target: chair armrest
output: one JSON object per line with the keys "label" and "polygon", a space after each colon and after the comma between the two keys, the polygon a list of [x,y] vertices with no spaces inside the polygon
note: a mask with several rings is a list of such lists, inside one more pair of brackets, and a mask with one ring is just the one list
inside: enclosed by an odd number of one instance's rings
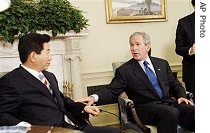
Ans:
{"label": "chair armrest", "polygon": [[187,97],[187,99],[194,103],[193,97],[194,99],[194,94],[192,93],[187,91],[186,93]]}
{"label": "chair armrest", "polygon": [[121,124],[128,123],[127,108],[126,104],[127,106],[127,104],[124,98],[120,96],[118,98],[118,104],[119,110],[120,116],[119,114],[120,118],[120,122]]}
{"label": "chair armrest", "polygon": [[129,109],[131,112],[135,122],[140,129],[141,129],[143,133],[151,133],[151,132],[150,128],[149,128],[142,123],[137,114],[135,109],[133,101],[127,98],[125,98],[121,96],[118,97],[118,101],[120,112],[120,119],[121,121],[119,122],[124,123],[128,123],[127,110]]}

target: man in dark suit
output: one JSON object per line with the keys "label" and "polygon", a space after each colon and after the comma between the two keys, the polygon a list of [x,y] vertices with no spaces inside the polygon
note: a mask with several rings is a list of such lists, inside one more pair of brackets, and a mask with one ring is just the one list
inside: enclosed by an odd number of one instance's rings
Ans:
{"label": "man in dark suit", "polygon": [[[27,125],[28,126],[32,125],[51,126],[70,128],[83,131],[89,133],[96,133],[101,132],[105,133],[109,132],[113,133],[117,133],[120,131],[116,128],[106,127],[97,127],[90,125],[83,119],[84,113],[82,112],[86,112],[95,116],[101,111],[95,106],[90,106],[79,102],[75,102],[72,100],[66,97],[59,91],[58,82],[54,74],[50,72],[46,71],[50,64],[51,58],[49,43],[50,39],[50,36],[45,34],[30,33],[21,37],[19,41],[18,48],[20,59],[22,63],[20,66],[7,74],[0,79],[0,126],[9,126],[14,125],[23,126]],[[43,79],[39,79],[41,74]]]}
{"label": "man in dark suit", "polygon": [[[175,41],[176,45],[176,49],[175,50],[177,54],[183,57],[182,64],[183,71],[182,72],[183,81],[185,84],[186,90],[194,94],[194,102],[195,100],[195,10],[193,13],[184,17],[180,19],[179,19],[176,31],[176,37]],[[195,0],[192,0],[191,3],[193,6],[194,9],[195,7]]]}
{"label": "man in dark suit", "polygon": [[[138,115],[145,125],[146,124],[157,126],[158,133],[177,133],[177,124],[186,129],[193,131],[195,130],[195,107],[192,102],[186,99],[186,94],[185,90],[179,81],[174,76],[167,61],[159,58],[153,57],[149,55],[151,46],[150,38],[146,33],[142,32],[136,32],[131,35],[129,40],[130,48],[133,58],[116,69],[114,77],[109,85],[105,88],[95,94],[90,96],[86,98],[81,99],[78,101],[85,101],[92,105],[95,101],[96,104],[103,104],[108,102],[112,99],[116,99],[121,93],[125,91],[129,99],[133,100]],[[148,66],[153,72],[153,74],[156,79],[150,80],[146,73]],[[176,101],[171,100],[171,96],[175,96]],[[160,89],[156,92],[156,87]],[[144,67],[146,62],[147,67]]]}

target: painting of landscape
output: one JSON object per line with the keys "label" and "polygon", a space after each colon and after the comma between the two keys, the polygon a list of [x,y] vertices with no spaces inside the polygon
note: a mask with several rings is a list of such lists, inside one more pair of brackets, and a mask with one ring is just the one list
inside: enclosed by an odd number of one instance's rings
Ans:
{"label": "painting of landscape", "polygon": [[122,22],[130,22],[130,20],[134,20],[134,22],[139,22],[135,20],[146,20],[150,21],[151,20],[153,21],[158,20],[156,21],[166,20],[166,10],[165,12],[166,1],[164,0],[106,0],[106,5],[107,13],[109,18],[107,19],[116,19],[116,21],[120,21],[122,18]]}

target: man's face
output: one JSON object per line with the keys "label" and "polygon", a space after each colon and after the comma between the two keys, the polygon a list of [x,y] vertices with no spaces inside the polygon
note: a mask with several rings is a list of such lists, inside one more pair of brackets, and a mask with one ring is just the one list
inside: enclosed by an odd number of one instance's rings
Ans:
{"label": "man's face", "polygon": [[39,71],[47,70],[50,64],[51,59],[52,60],[50,52],[50,48],[48,43],[44,43],[43,45],[43,49],[40,54],[36,54],[35,52],[34,60],[33,65],[34,63],[35,68]]}
{"label": "man's face", "polygon": [[143,39],[142,35],[136,35],[132,37],[130,41],[130,48],[133,58],[139,61],[141,60],[145,60],[148,56],[148,53],[150,49],[150,45],[145,45]]}

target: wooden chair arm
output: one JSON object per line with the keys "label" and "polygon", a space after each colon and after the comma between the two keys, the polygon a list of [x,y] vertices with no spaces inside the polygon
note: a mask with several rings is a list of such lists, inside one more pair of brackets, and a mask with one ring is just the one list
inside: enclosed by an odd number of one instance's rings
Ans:
{"label": "wooden chair arm", "polygon": [[136,124],[140,129],[143,133],[151,133],[151,132],[150,128],[149,128],[143,124],[141,120],[139,118],[136,112],[133,101],[127,98],[125,98],[121,96],[119,96],[118,99],[118,101],[120,109],[121,122],[125,123],[127,122],[128,124],[127,112],[126,112],[128,108],[131,112],[132,113],[132,117],[133,117]]}

